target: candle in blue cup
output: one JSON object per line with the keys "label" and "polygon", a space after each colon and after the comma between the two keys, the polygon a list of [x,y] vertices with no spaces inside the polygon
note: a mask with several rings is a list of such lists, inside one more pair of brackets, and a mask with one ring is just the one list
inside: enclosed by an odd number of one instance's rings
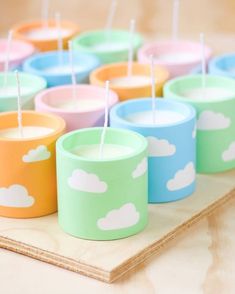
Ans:
{"label": "candle in blue cup", "polygon": [[226,54],[218,56],[212,59],[209,64],[209,73],[211,74],[224,76],[232,78],[235,78],[235,53],[229,53],[231,54]]}

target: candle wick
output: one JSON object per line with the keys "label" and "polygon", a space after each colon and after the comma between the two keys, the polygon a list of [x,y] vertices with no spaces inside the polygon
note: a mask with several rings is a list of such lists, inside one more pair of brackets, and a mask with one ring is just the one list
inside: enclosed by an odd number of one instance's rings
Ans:
{"label": "candle wick", "polygon": [[108,16],[105,29],[106,31],[106,41],[108,41],[110,34],[110,33],[112,29],[114,17],[116,12],[117,4],[117,0],[112,0],[110,8],[108,15]]}
{"label": "candle wick", "polygon": [[129,35],[130,35],[129,39],[130,38],[129,46],[128,57],[128,61],[127,76],[130,77],[132,76],[132,68],[134,51],[133,46],[134,48],[134,40],[135,24],[135,20],[133,19],[131,19],[130,24]]}
{"label": "candle wick", "polygon": [[18,128],[20,137],[22,138],[24,137],[23,134],[22,117],[21,96],[20,82],[19,75],[18,71],[16,69],[15,73],[16,77],[17,91],[17,103],[18,113],[17,111]]}
{"label": "candle wick", "polygon": [[178,0],[173,0],[173,4],[172,21],[172,39],[173,41],[177,41],[178,40],[179,22],[179,7],[180,1]]}
{"label": "candle wick", "polygon": [[63,60],[62,52],[63,54],[63,43],[61,29],[61,15],[58,11],[56,14],[55,12],[55,20],[57,29],[58,37],[57,42],[58,58],[58,62],[60,66],[61,66],[63,62],[62,58]]}
{"label": "candle wick", "polygon": [[203,93],[203,98],[205,98],[206,84],[206,70],[205,53],[205,48],[204,33],[200,33],[201,52],[201,64],[202,78],[202,82],[201,80]]}
{"label": "candle wick", "polygon": [[157,123],[156,122],[156,83],[154,67],[154,57],[152,54],[150,57],[150,65],[151,81],[151,88],[152,104],[152,114],[153,124]]}
{"label": "candle wick", "polygon": [[76,76],[74,68],[74,61],[73,50],[72,41],[70,41],[68,42],[69,52],[69,56],[71,71],[72,88],[72,90],[73,100],[76,102],[74,103],[78,103],[77,99],[76,86]]}
{"label": "candle wick", "polygon": [[7,42],[6,50],[6,54],[4,66],[4,87],[8,86],[7,85],[8,78],[9,64],[10,55],[12,40],[13,31],[11,29],[8,33]]}
{"label": "candle wick", "polygon": [[48,18],[49,4],[49,0],[42,0],[42,6],[41,10],[42,9],[41,13],[42,25],[44,29],[47,29],[48,27]]}
{"label": "candle wick", "polygon": [[109,86],[110,82],[108,81],[106,81],[105,86],[105,114],[104,125],[102,130],[100,143],[99,154],[99,158],[102,159],[103,157],[103,153],[105,138],[108,125],[109,106]]}

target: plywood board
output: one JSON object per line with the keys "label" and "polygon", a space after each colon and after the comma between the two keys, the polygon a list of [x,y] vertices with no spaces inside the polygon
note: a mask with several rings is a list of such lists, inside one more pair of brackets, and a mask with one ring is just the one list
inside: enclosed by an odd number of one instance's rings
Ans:
{"label": "plywood board", "polygon": [[57,218],[56,214],[45,217],[25,220],[0,218],[0,247],[14,251],[55,265],[90,277],[107,282],[112,282],[119,278],[144,261],[160,251],[169,242],[202,218],[212,212],[235,196],[235,171],[222,174],[209,176],[205,175],[199,175],[196,193],[184,200],[172,203],[153,205],[149,205],[149,209],[150,217],[148,226],[142,233],[125,239],[114,241],[90,241],[78,239],[63,233],[57,223]]}

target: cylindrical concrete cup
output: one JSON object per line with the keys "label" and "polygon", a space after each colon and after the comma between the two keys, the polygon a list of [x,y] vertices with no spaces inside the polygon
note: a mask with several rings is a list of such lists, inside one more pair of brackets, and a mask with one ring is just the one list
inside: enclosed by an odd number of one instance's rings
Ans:
{"label": "cylindrical concrete cup", "polygon": [[[9,69],[13,69],[20,66],[24,60],[32,55],[35,51],[35,50],[34,46],[29,43],[19,40],[12,40],[11,42],[11,46],[9,54]],[[5,39],[0,39],[0,71],[4,71],[5,63],[5,61],[7,57],[7,40]]]}
{"label": "cylindrical concrete cup", "polygon": [[235,78],[235,53],[229,53],[231,54],[226,54],[218,56],[212,59],[209,63],[209,72],[210,74],[223,76],[231,78]]}
{"label": "cylindrical concrete cup", "polygon": [[196,145],[195,140],[195,120],[196,114],[193,108],[182,103],[176,102],[166,99],[156,99],[156,109],[159,111],[171,111],[183,116],[180,121],[160,124],[144,124],[138,123],[128,120],[128,116],[152,110],[152,98],[144,98],[123,102],[113,107],[110,113],[110,127],[132,130],[146,137],[148,141],[148,202],[153,203],[169,202],[184,198],[192,194],[195,189],[195,149]]}
{"label": "cylindrical concrete cup", "polygon": [[[12,29],[13,31],[14,38],[22,40],[29,42],[35,46],[39,51],[49,51],[56,50],[58,45],[58,31],[55,20],[48,20],[48,27],[44,27],[43,21],[35,21],[16,24]],[[61,31],[64,50],[68,48],[67,42],[72,38],[79,32],[78,26],[74,23],[67,21],[61,21]],[[33,34],[36,32],[35,37]],[[40,31],[42,32],[40,36]]]}
{"label": "cylindrical concrete cup", "polygon": [[57,142],[57,172],[58,194],[58,212],[59,224],[65,232],[74,236],[85,239],[100,240],[107,240],[118,239],[130,236],[141,231],[145,228],[148,219],[147,200],[147,142],[145,138],[133,132],[108,128],[106,133],[105,144],[113,144],[124,148],[128,148],[129,152],[110,159],[94,159],[77,155],[72,152],[75,147],[88,146],[100,143],[102,128],[92,128],[75,131],[68,133],[60,138]]}
{"label": "cylindrical concrete cup", "polygon": [[[112,80],[121,77],[127,77],[127,73],[128,63],[118,63],[107,65],[102,66],[95,70],[90,74],[90,83],[94,85],[104,86],[106,80],[110,80],[110,88],[115,91],[118,95],[121,101],[140,97],[147,97],[151,96],[151,76],[150,71],[151,73],[150,65],[134,62],[132,66],[132,77],[139,76],[149,77],[149,81],[145,84],[127,85],[121,86],[123,85],[112,85]],[[167,70],[163,67],[159,66],[155,66],[154,73],[156,77],[156,96],[162,96],[162,90],[164,83],[169,79],[169,74]]]}
{"label": "cylindrical concrete cup", "polygon": [[[35,109],[38,111],[53,113],[62,117],[66,122],[66,127],[67,131],[70,131],[78,129],[104,125],[105,94],[105,89],[97,86],[87,85],[77,85],[75,89],[76,91],[76,101],[74,101],[73,94],[74,89],[72,85],[66,85],[68,86],[63,86],[51,88],[41,92],[36,96],[35,101]],[[114,105],[118,102],[118,97],[116,93],[110,90],[109,95],[109,104],[111,108]]]}
{"label": "cylindrical concrete cup", "polygon": [[[149,59],[152,54],[155,58],[155,64],[160,65],[166,67],[170,74],[171,78],[183,75],[188,74],[201,62],[201,44],[196,42],[188,41],[158,41],[160,42],[150,43],[145,45],[139,49],[138,54],[138,61],[141,63],[150,63]],[[205,59],[207,63],[212,55],[212,51],[209,47],[205,46]]]}
{"label": "cylindrical concrete cup", "polygon": [[[68,84],[71,84],[71,69],[68,51],[63,51],[61,55],[57,50],[53,52],[41,53],[34,56],[26,60],[23,65],[23,71],[40,76],[44,78],[47,82],[48,87],[51,87]],[[84,53],[74,52],[74,70],[76,77],[76,83],[88,83],[89,77],[90,72],[98,67],[100,64],[99,60],[93,55]]]}
{"label": "cylindrical concrete cup", "polygon": [[[29,74],[24,73],[20,72],[19,75],[21,90],[21,99],[22,109],[27,110],[34,109],[34,96],[42,90],[46,88],[46,81],[42,78],[35,75]],[[15,74],[11,72],[7,73],[6,85],[5,82],[5,73],[0,73],[0,112],[7,111],[17,110],[17,87]]]}
{"label": "cylindrical concrete cup", "polygon": [[[130,40],[130,32],[123,30],[111,30],[109,33],[105,30],[101,30],[97,31],[91,31],[83,33],[77,37],[73,39],[73,44],[75,51],[76,49],[80,52],[83,52],[95,54],[100,60],[102,64],[126,61],[128,60],[128,55]],[[135,33],[134,36],[134,43],[133,47],[134,51],[134,58],[137,51],[143,43],[142,35]]]}
{"label": "cylindrical concrete cup", "polygon": [[197,171],[200,173],[211,173],[222,172],[230,169],[235,168],[235,135],[234,137],[235,131],[235,80],[223,77],[207,75],[206,78],[206,87],[210,87],[219,89],[221,88],[229,91],[230,95],[215,99],[199,98],[196,99],[188,98],[184,95],[185,91],[193,90],[197,88],[201,88],[202,83],[202,79],[201,75],[193,75],[179,78],[169,81],[164,88],[164,96],[168,98],[187,103],[195,107],[197,114]]}
{"label": "cylindrical concrete cup", "polygon": [[1,136],[1,132],[5,129],[13,128],[17,128],[17,112],[8,112],[0,114],[0,206],[0,215],[13,218],[27,218],[38,217],[54,213],[57,209],[56,175],[55,142],[62,134],[65,128],[65,123],[61,118],[52,115],[39,113],[32,111],[24,111],[22,114],[23,127],[31,126],[51,128],[53,130],[46,135],[36,136],[32,138],[20,138],[16,139]]}

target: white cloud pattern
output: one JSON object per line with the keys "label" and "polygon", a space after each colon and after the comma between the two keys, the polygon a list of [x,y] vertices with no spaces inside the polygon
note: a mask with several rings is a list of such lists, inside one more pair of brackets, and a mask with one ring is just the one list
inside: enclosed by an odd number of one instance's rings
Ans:
{"label": "white cloud pattern", "polygon": [[74,170],[71,176],[70,178],[69,176],[68,182],[69,186],[74,189],[77,190],[90,193],[105,193],[108,187],[107,184],[103,181],[101,181],[97,175],[89,173],[81,169],[77,169],[75,170]]}
{"label": "white cloud pattern", "polygon": [[224,116],[224,115],[225,114],[211,111],[203,111],[199,116],[197,123],[197,129],[200,130],[216,130],[225,129],[229,127],[231,123],[231,121],[229,117]]}
{"label": "white cloud pattern", "polygon": [[196,172],[195,173],[195,168],[193,162],[189,162],[182,170],[178,170],[175,174],[174,177],[167,182],[167,186],[168,190],[173,191],[179,190],[184,188],[192,184],[195,180]]}
{"label": "white cloud pattern", "polygon": [[170,144],[170,142],[164,139],[159,139],[156,137],[149,136],[148,138],[147,136],[148,144],[148,153],[150,157],[160,157],[171,156],[175,154],[176,150],[176,146],[172,144]]}
{"label": "white cloud pattern", "polygon": [[41,145],[37,147],[37,148],[29,150],[27,154],[22,157],[23,162],[24,162],[28,163],[41,161],[49,159],[51,155],[51,153],[47,148],[47,146],[43,145]]}
{"label": "white cloud pattern", "polygon": [[145,174],[147,170],[147,158],[142,158],[144,159],[140,162],[132,173],[132,177],[135,178],[137,178]]}
{"label": "white cloud pattern", "polygon": [[229,146],[227,150],[226,150],[222,153],[222,157],[223,161],[228,162],[226,161],[231,161],[235,160],[235,141],[233,142],[229,145]]}
{"label": "white cloud pattern", "polygon": [[100,230],[105,230],[103,231],[111,230],[115,230],[127,228],[133,226],[138,223],[140,217],[139,213],[136,209],[135,205],[132,203],[127,203],[118,209],[114,209],[107,213],[107,214],[104,218],[100,218],[97,222],[97,226],[98,226]]}
{"label": "white cloud pattern", "polygon": [[12,185],[7,188],[4,187],[0,188],[0,206],[11,207],[18,207],[16,208],[25,207],[29,207],[33,205],[35,201],[34,197],[29,195],[27,190],[24,186],[16,184]]}

